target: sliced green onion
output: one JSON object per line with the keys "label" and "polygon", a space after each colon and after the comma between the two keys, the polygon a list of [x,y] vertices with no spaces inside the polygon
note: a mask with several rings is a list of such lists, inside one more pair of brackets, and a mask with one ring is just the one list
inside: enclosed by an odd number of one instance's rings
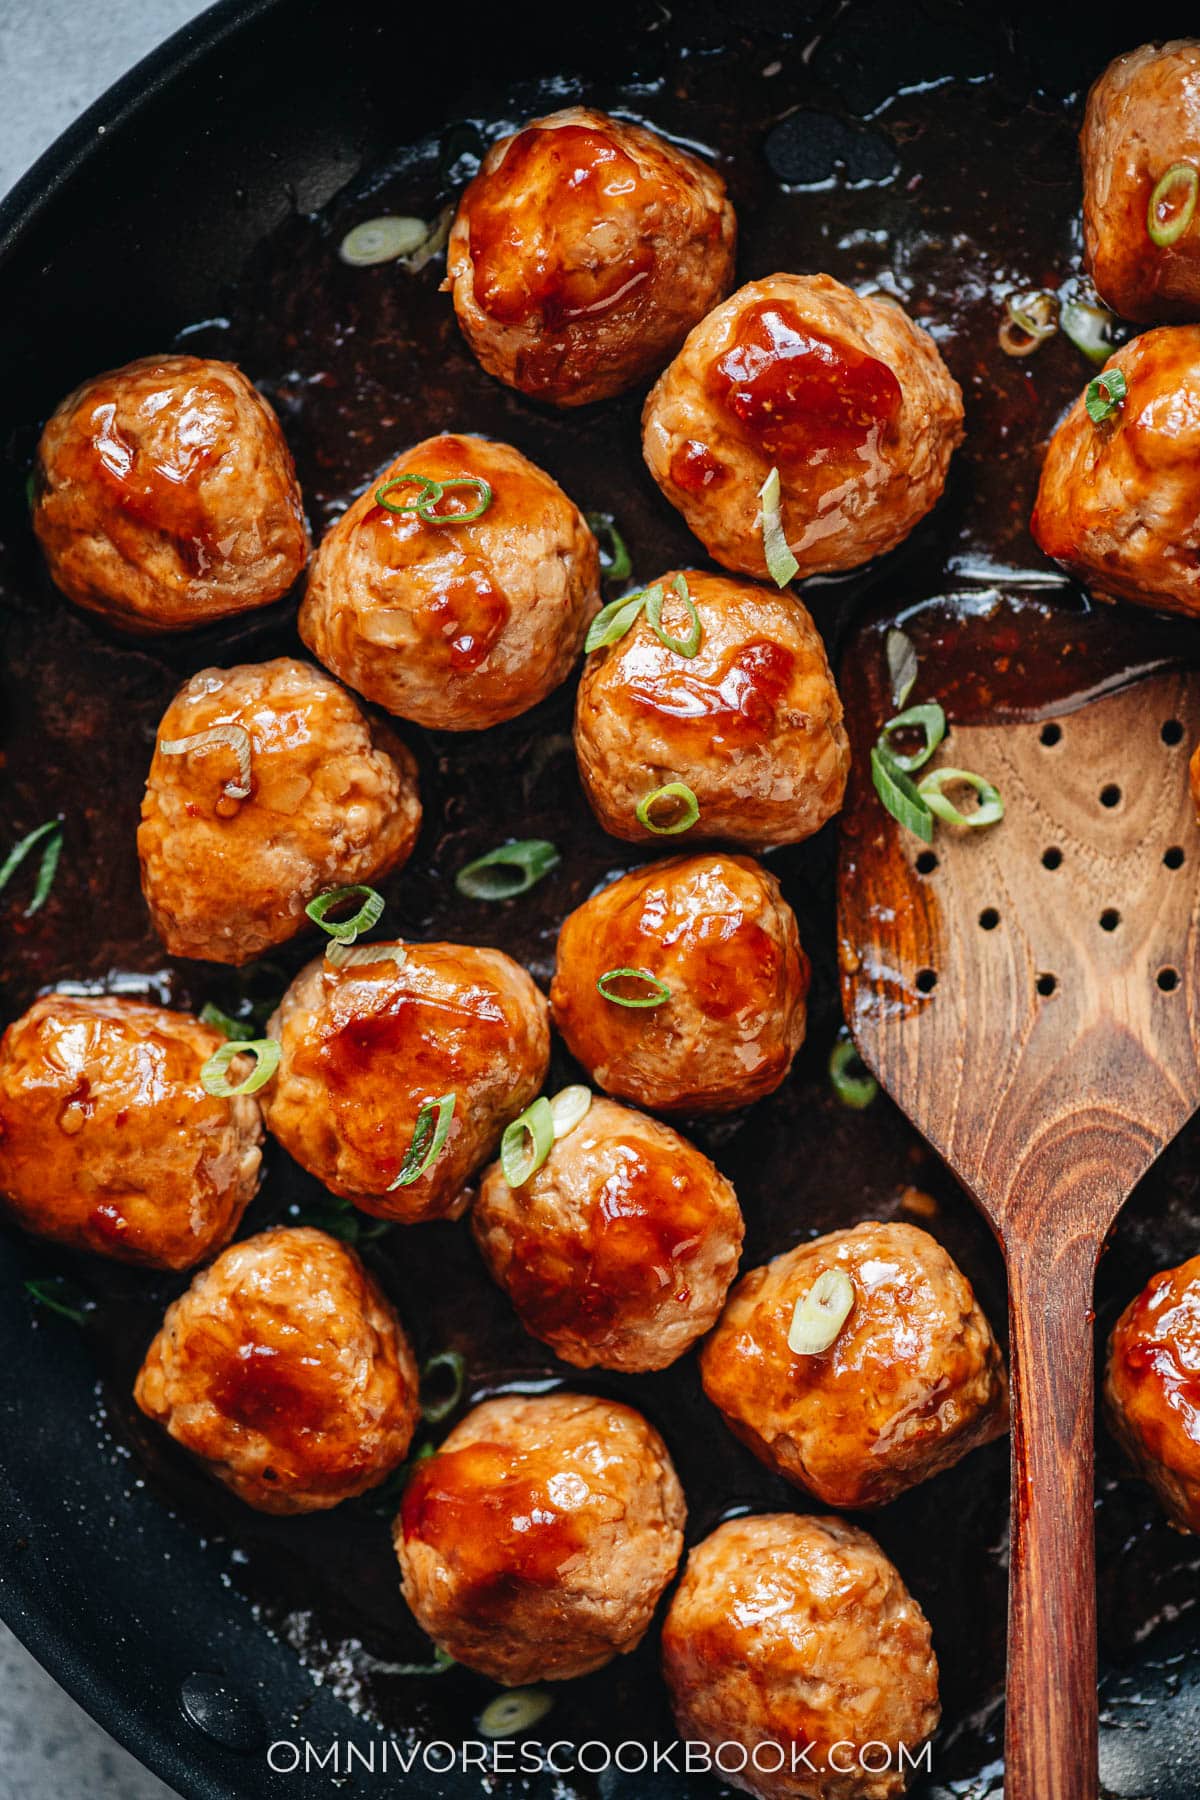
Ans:
{"label": "sliced green onion", "polygon": [[423,1101],[417,1115],[410,1144],[398,1175],[387,1187],[389,1192],[412,1183],[424,1175],[439,1155],[448,1137],[454,1114],[457,1095],[452,1092],[435,1099],[427,1099]]}
{"label": "sliced green onion", "polygon": [[[885,751],[890,765],[906,773],[911,773],[923,767],[929,760],[945,737],[947,726],[946,716],[940,703],[930,702],[912,707],[888,720],[882,728],[878,747]],[[919,728],[925,737],[922,748],[907,755],[899,753],[891,746],[891,733]]]}
{"label": "sliced green onion", "polygon": [[[655,790],[640,801],[635,809],[638,822],[655,835],[675,835],[691,829],[700,819],[700,808],[696,795],[688,785],[680,781],[673,781]],[[674,823],[656,824],[650,816],[651,810],[664,802],[678,802],[683,808],[682,814]]]}
{"label": "sliced green onion", "polygon": [[239,771],[238,780],[225,782],[223,791],[228,799],[243,800],[251,794],[252,744],[250,733],[241,725],[226,723],[174,740],[160,740],[158,747],[161,754],[171,756],[222,746],[231,747],[237,758]]}
{"label": "sliced green onion", "polygon": [[842,1269],[830,1268],[821,1272],[807,1293],[797,1300],[788,1333],[788,1347],[794,1355],[819,1355],[830,1349],[841,1331],[854,1305],[855,1291],[851,1278]]}
{"label": "sliced green onion", "polygon": [[[383,509],[397,515],[414,514],[424,522],[433,525],[459,525],[477,520],[490,508],[494,497],[491,485],[484,478],[467,476],[436,480],[416,474],[407,473],[391,478],[375,490],[375,501]],[[478,495],[478,502],[472,509],[440,514],[436,509],[447,492],[459,488],[469,488]],[[387,496],[398,487],[417,485],[421,490],[416,499],[410,502],[394,502]]]}
{"label": "sliced green onion", "polygon": [[494,1740],[514,1737],[532,1728],[551,1711],[555,1703],[553,1697],[544,1690],[535,1688],[513,1689],[499,1695],[484,1708],[478,1719],[478,1728],[484,1737]]}
{"label": "sliced green onion", "polygon": [[926,843],[933,839],[933,818],[930,809],[909,777],[893,763],[886,752],[876,746],[871,749],[870,763],[875,790],[888,812],[902,825],[912,831]]}
{"label": "sliced green onion", "polygon": [[[434,504],[440,496],[441,488],[439,483],[427,477],[406,473],[391,478],[375,490],[375,501],[380,507],[396,515],[416,514],[422,504],[427,503],[432,495]],[[402,503],[390,500],[386,497],[395,490],[407,486],[418,486],[421,491],[417,500]]]}
{"label": "sliced green onion", "polygon": [[[603,998],[620,1006],[637,1009],[659,1007],[671,998],[671,989],[647,970],[629,967],[621,967],[605,971],[597,981],[596,986]],[[636,997],[609,991],[609,983],[630,980],[639,981],[648,985],[651,991],[648,995]]]}
{"label": "sliced green onion", "polygon": [[[355,884],[325,891],[309,902],[305,909],[307,916],[334,940],[347,944],[353,943],[360,934],[372,928],[379,921],[384,909],[384,898],[374,889],[364,884]],[[328,921],[326,916],[332,908],[361,895],[362,901],[359,910],[350,917],[342,920]]]}
{"label": "sliced green onion", "polygon": [[434,1661],[429,1664],[418,1664],[372,1661],[372,1673],[406,1677],[427,1677],[441,1675],[449,1669],[457,1666],[456,1659],[440,1647],[434,1645]]}
{"label": "sliced green onion", "polygon": [[1060,319],[1061,329],[1070,342],[1095,364],[1100,365],[1106,361],[1114,346],[1113,339],[1114,315],[1099,305],[1079,300],[1068,300],[1062,306]]}
{"label": "sliced green onion", "polygon": [[36,476],[35,471],[32,467],[27,474],[25,485],[25,494],[28,511],[33,512],[37,503]]}
{"label": "sliced green onion", "polygon": [[4,889],[31,851],[40,843],[44,844],[32,898],[24,913],[24,917],[31,917],[41,909],[49,895],[58,869],[63,843],[63,827],[60,819],[52,819],[35,829],[13,846],[0,869],[0,892]]}
{"label": "sliced green onion", "polygon": [[663,629],[661,621],[664,596],[661,583],[648,590],[646,597],[646,615],[649,623],[665,647],[686,658],[693,658],[700,649],[703,635],[702,626],[685,577],[679,573],[672,584],[674,591],[687,609],[689,620],[689,634],[683,639],[672,637]]}
{"label": "sliced green onion", "polygon": [[421,1370],[420,1378],[422,1389],[448,1371],[450,1379],[449,1392],[437,1400],[422,1399],[421,1408],[423,1418],[430,1424],[437,1424],[446,1419],[460,1404],[465,1389],[466,1365],[464,1357],[456,1351],[443,1351],[432,1356]]}
{"label": "sliced green onion", "polygon": [[1124,373],[1118,368],[1110,370],[1092,380],[1086,389],[1085,402],[1087,413],[1094,423],[1100,424],[1117,412],[1127,396],[1127,385]]}
{"label": "sliced green onion", "polygon": [[[200,1082],[206,1093],[214,1097],[225,1098],[257,1092],[270,1080],[279,1066],[281,1049],[277,1040],[261,1039],[230,1041],[220,1047],[200,1068]],[[237,1085],[231,1084],[228,1077],[229,1065],[242,1053],[255,1057],[255,1067],[247,1078]]]}
{"label": "sliced green onion", "polygon": [[517,1118],[508,1125],[502,1137],[500,1157],[504,1177],[510,1188],[518,1188],[524,1185],[547,1160],[555,1140],[555,1121],[550,1101],[540,1096]]}
{"label": "sliced green onion", "polygon": [[354,944],[333,940],[326,946],[325,959],[330,966],[339,969],[355,966],[367,966],[392,960],[398,967],[404,967],[407,961],[407,949],[404,945],[380,943]]}
{"label": "sliced green onion", "polygon": [[415,274],[425,267],[432,259],[443,251],[447,245],[454,217],[454,208],[447,205],[429,226],[424,241],[411,252],[399,259],[406,270]]}
{"label": "sliced green onion", "polygon": [[906,633],[897,627],[888,630],[886,641],[886,651],[893,704],[898,710],[903,708],[918,678],[918,660],[915,647]]}
{"label": "sliced green onion", "polygon": [[[1147,213],[1147,233],[1157,246],[1168,247],[1177,242],[1191,224],[1200,190],[1200,176],[1192,165],[1180,162],[1172,166],[1157,182],[1150,197]],[[1164,207],[1175,210],[1163,216]]]}
{"label": "sliced green onion", "polygon": [[604,512],[589,512],[586,516],[587,524],[597,539],[599,547],[601,576],[606,581],[620,581],[628,579],[632,569],[632,562],[629,552],[612,515]]}
{"label": "sliced green onion", "polygon": [[[929,809],[941,819],[951,824],[979,829],[999,822],[1004,817],[1004,806],[999,791],[984,778],[970,771],[951,768],[940,768],[924,776],[918,786],[918,793]],[[945,785],[965,784],[974,788],[981,804],[971,813],[965,816],[943,794]]]}
{"label": "sliced green onion", "polygon": [[79,1325],[84,1324],[91,1304],[73,1282],[62,1276],[50,1276],[25,1280],[24,1289],[38,1305]]}
{"label": "sliced green onion", "polygon": [[872,1104],[878,1093],[878,1084],[865,1068],[852,1041],[842,1037],[834,1046],[828,1061],[828,1071],[832,1087],[841,1104],[853,1110],[863,1110]]}
{"label": "sliced green onion", "polygon": [[1006,316],[999,329],[999,346],[1010,356],[1022,357],[1030,354],[1058,330],[1059,304],[1057,296],[1045,289],[1008,296],[1006,303]]}
{"label": "sliced green onion", "polygon": [[254,1022],[250,1020],[237,1020],[211,1003],[206,1003],[199,1014],[200,1022],[220,1031],[228,1040],[243,1042],[252,1039],[255,1028]]}
{"label": "sliced green onion", "polygon": [[648,597],[647,590],[637,590],[634,594],[624,596],[605,605],[592,622],[585,641],[585,653],[610,646],[625,636],[637,620]]}
{"label": "sliced green onion", "polygon": [[580,1084],[574,1084],[563,1089],[551,1099],[550,1106],[553,1119],[554,1139],[558,1141],[571,1133],[584,1118],[590,1109],[593,1097],[590,1089]]}
{"label": "sliced green onion", "polygon": [[341,260],[353,266],[369,266],[396,260],[411,255],[425,244],[430,234],[429,228],[425,221],[415,217],[387,215],[365,221],[352,229],[342,240],[338,253]]}
{"label": "sliced green onion", "polygon": [[326,1194],[312,1202],[289,1211],[290,1223],[317,1229],[353,1246],[379,1238],[392,1228],[393,1221],[371,1218],[360,1212],[345,1198],[331,1194]]}
{"label": "sliced green onion", "polygon": [[556,846],[547,840],[531,839],[506,843],[464,865],[455,876],[455,889],[470,900],[505,901],[524,894],[559,866],[562,857]]}
{"label": "sliced green onion", "polygon": [[798,572],[799,565],[787,542],[782,519],[781,486],[778,468],[774,467],[759,492],[761,526],[765,559],[768,571],[779,588],[785,587]]}

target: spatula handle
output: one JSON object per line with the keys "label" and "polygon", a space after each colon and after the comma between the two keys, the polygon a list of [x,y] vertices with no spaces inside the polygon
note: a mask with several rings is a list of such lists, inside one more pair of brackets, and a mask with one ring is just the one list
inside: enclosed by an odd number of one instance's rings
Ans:
{"label": "spatula handle", "polygon": [[1093,1357],[1091,1312],[1097,1245],[1078,1236],[1061,1243],[1032,1242],[1009,1252],[1011,1372],[1013,1384],[1012,1463],[1012,1540],[1009,1603],[1005,1800],[1095,1800],[1097,1789],[1097,1693],[1093,1450]]}

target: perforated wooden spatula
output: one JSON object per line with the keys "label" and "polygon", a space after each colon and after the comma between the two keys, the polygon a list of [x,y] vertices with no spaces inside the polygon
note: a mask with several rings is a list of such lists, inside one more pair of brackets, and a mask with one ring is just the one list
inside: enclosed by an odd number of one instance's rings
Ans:
{"label": "perforated wooden spatula", "polygon": [[[964,716],[1006,714],[1012,655],[999,651],[994,617],[948,624],[946,611],[908,625],[922,659],[915,700],[943,699],[951,734],[932,762],[980,772],[1001,790],[1005,819],[984,831],[939,825],[929,845],[888,816],[873,787],[868,756],[878,728],[893,711],[883,623],[860,634],[841,670],[855,758],[841,838],[839,932],[845,1015],[864,1061],[955,1173],[994,1227],[1007,1256],[1014,1400],[1005,1800],[1093,1800],[1098,1787],[1093,1492],[1092,1288],[1098,1255],[1119,1210],[1141,1176],[1200,1105],[1198,926],[1200,843],[1188,793],[1187,752],[1200,734],[1200,674],[1162,672],[1072,710],[1065,692],[1052,699],[1053,722],[959,723]],[[1086,690],[1104,657],[1075,657]],[[1103,637],[1102,619],[1084,621]]]}

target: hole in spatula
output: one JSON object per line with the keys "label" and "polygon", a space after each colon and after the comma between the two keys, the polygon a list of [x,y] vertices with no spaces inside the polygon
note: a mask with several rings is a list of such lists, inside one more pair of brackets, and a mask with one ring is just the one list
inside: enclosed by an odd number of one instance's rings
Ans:
{"label": "hole in spatula", "polygon": [[1117,910],[1110,908],[1101,913],[1099,922],[1102,929],[1107,932],[1114,932],[1120,923],[1120,915]]}
{"label": "hole in spatula", "polygon": [[1057,985],[1057,977],[1051,973],[1043,973],[1038,976],[1036,983],[1037,992],[1041,997],[1048,998],[1055,992]]}
{"label": "hole in spatula", "polygon": [[1163,861],[1166,867],[1172,870],[1176,870],[1183,866],[1185,859],[1185,852],[1181,846],[1170,846],[1164,854]]}
{"label": "hole in spatula", "polygon": [[992,931],[997,927],[1000,921],[1000,915],[994,907],[987,907],[980,913],[978,922],[981,928],[986,931]]}
{"label": "hole in spatula", "polygon": [[926,968],[919,971],[916,977],[916,986],[918,991],[923,994],[930,994],[937,985],[937,972],[931,969]]}
{"label": "hole in spatula", "polygon": [[1062,850],[1055,846],[1050,846],[1042,853],[1042,864],[1046,869],[1052,871],[1059,868],[1063,860]]}
{"label": "hole in spatula", "polygon": [[1106,808],[1115,808],[1121,801],[1121,789],[1115,784],[1108,784],[1101,791],[1099,796],[1100,802]]}
{"label": "hole in spatula", "polygon": [[1167,966],[1159,970],[1156,978],[1159,989],[1165,992],[1172,992],[1178,987],[1180,978],[1179,973],[1175,968]]}
{"label": "hole in spatula", "polygon": [[1176,719],[1170,719],[1163,723],[1160,734],[1163,743],[1168,746],[1176,745],[1183,739],[1184,729],[1182,723]]}
{"label": "hole in spatula", "polygon": [[1047,723],[1042,729],[1040,736],[1040,741],[1044,747],[1054,747],[1062,740],[1062,727],[1055,723]]}
{"label": "hole in spatula", "polygon": [[926,875],[930,874],[938,868],[938,857],[931,851],[923,851],[917,856],[915,866],[919,874]]}

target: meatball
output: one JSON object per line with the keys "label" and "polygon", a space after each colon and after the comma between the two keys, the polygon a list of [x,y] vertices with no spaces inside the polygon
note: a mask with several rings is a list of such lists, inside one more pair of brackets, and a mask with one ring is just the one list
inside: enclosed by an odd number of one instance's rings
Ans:
{"label": "meatball", "polygon": [[[322,671],[300,661],[282,657],[264,664],[201,670],[180,689],[161,721],[143,803],[138,838],[143,890],[157,931],[172,955],[243,964],[304,928],[306,903],[330,888],[373,881],[407,861],[422,821],[415,761],[388,726],[367,717],[352,697]],[[240,797],[246,755],[249,792]],[[208,736],[224,730],[225,742]]]}
{"label": "meatball", "polygon": [[716,1321],[737,1268],[744,1226],[733,1188],[705,1156],[666,1125],[608,1100],[594,1099],[584,1119],[557,1141],[540,1169],[520,1187],[510,1188],[498,1162],[486,1172],[472,1217],[474,1234],[493,1278],[506,1290],[525,1328],[571,1365],[639,1372],[664,1368],[688,1350]]}
{"label": "meatball", "polygon": [[1113,1433],[1139,1471],[1154,1488],[1172,1522],[1183,1531],[1200,1532],[1200,1259],[1197,1255],[1176,1268],[1157,1273],[1121,1315],[1110,1337],[1104,1391],[1108,1419]]}
{"label": "meatball", "polygon": [[273,410],[232,363],[181,355],[143,358],[84,383],[60,404],[42,433],[36,466],[33,522],[54,582],[72,601],[132,633],[177,631],[272,603],[286,593],[307,563],[309,540],[292,460]]}
{"label": "meatball", "polygon": [[759,493],[773,469],[779,470],[783,529],[801,577],[855,567],[898,545],[939,500],[952,453],[962,437],[962,396],[931,338],[888,296],[860,297],[830,277],[779,274],[744,286],[697,325],[647,397],[643,415],[643,451],[650,472],[711,556],[728,568],[761,578],[767,574]]}
{"label": "meatball", "polygon": [[761,847],[799,841],[817,831],[841,806],[849,764],[849,744],[823,642],[803,604],[789,595],[691,570],[660,577],[664,598],[660,630],[680,643],[687,640],[690,618],[675,584],[684,583],[700,623],[700,646],[691,658],[664,644],[644,611],[623,639],[589,657],[578,692],[574,744],[585,792],[602,827],[628,841],[653,841],[658,834],[637,819],[637,804],[661,785],[679,780],[692,789],[699,807],[698,831],[707,836]]}
{"label": "meatball", "polygon": [[573,1054],[605,1092],[665,1112],[719,1112],[741,1107],[775,1090],[785,1078],[805,1035],[809,962],[801,947],[794,915],[774,877],[749,857],[713,853],[677,857],[630,871],[577,907],[562,924],[550,1000],[554,1022]]}
{"label": "meatball", "polygon": [[[539,703],[568,676],[599,605],[599,551],[582,514],[551,478],[514,448],[478,437],[448,435],[425,440],[403,455],[354,503],[322,541],[299,615],[300,636],[317,657],[350,686],[391,712],[434,730],[479,730],[513,718]],[[447,486],[440,500],[413,480],[389,487],[403,476]],[[455,513],[473,513],[486,498],[483,483],[491,496],[479,518],[457,523]],[[395,514],[390,504],[423,509]]]}
{"label": "meatball", "polygon": [[410,1345],[391,1305],[352,1249],[315,1228],[274,1228],[230,1247],[170,1306],[138,1374],[134,1392],[138,1406],[245,1502],[266,1513],[295,1514],[328,1509],[379,1484],[404,1459],[419,1417],[418,1372]]}
{"label": "meatball", "polygon": [[661,1654],[681,1740],[708,1743],[725,1782],[764,1800],[893,1800],[902,1794],[940,1715],[937,1666],[928,1622],[885,1553],[866,1533],[839,1520],[780,1514],[729,1519],[692,1550],[664,1623]]}
{"label": "meatball", "polygon": [[1053,435],[1044,461],[1031,529],[1038,544],[1101,598],[1118,598],[1189,615],[1200,613],[1200,325],[1150,331],[1123,346],[1104,364],[1104,376],[1119,369],[1125,383],[1124,398],[1100,422],[1093,421],[1081,394]]}
{"label": "meatball", "polygon": [[[1193,39],[1146,45],[1118,57],[1094,84],[1089,95],[1080,142],[1083,171],[1083,208],[1086,261],[1099,294],[1127,319],[1145,322],[1200,319],[1200,214],[1193,210],[1184,223],[1189,196],[1194,210],[1196,173],[1200,168],[1200,42]],[[1172,240],[1162,245],[1149,235],[1152,211],[1157,235]],[[1163,178],[1179,168],[1184,172],[1160,189]]]}
{"label": "meatball", "polygon": [[[721,1321],[701,1354],[703,1389],[736,1435],[771,1469],[837,1507],[880,1505],[956,1462],[967,1452],[1005,1433],[1008,1421],[1007,1384],[1000,1351],[968,1281],[944,1249],[924,1231],[904,1223],[868,1223],[806,1242],[746,1275],[734,1288]],[[843,1270],[854,1293],[850,1312],[829,1349],[813,1354],[794,1354],[788,1341],[794,1310],[824,1271]]]}
{"label": "meatball", "polygon": [[531,1398],[503,1396],[478,1406],[450,1433],[437,1454],[421,1463],[408,1486],[394,1532],[404,1595],[422,1629],[455,1660],[504,1685],[579,1677],[638,1647],[681,1556],[685,1507],[683,1492],[662,1439],[638,1412],[618,1402],[561,1392]]}
{"label": "meatball", "polygon": [[730,289],[737,228],[722,180],[711,167],[647,129],[589,109],[573,107],[537,120],[493,145],[461,201],[449,241],[447,283],[464,336],[488,373],[535,398],[569,407],[615,395],[657,370],[678,348],[688,331]]}
{"label": "meatball", "polygon": [[0,1196],[12,1218],[32,1233],[120,1260],[163,1269],[185,1269],[211,1255],[232,1236],[259,1183],[262,1132],[257,1102],[252,1096],[213,1097],[200,1085],[200,1069],[226,1039],[188,1014],[116,997],[76,998],[51,992],[8,1027],[0,1043]]}
{"label": "meatball", "polygon": [[[550,1060],[546,1002],[524,969],[500,951],[441,943],[407,945],[379,943],[380,961],[335,968],[326,957],[312,962],[292,982],[270,1022],[269,1033],[281,1043],[280,1068],[262,1094],[265,1122],[290,1155],[334,1193],[379,1217],[408,1222],[461,1215],[470,1200],[463,1184],[496,1149],[504,1127],[539,1093]],[[415,1180],[412,1170],[435,1145],[434,1123],[448,1111],[435,1103],[452,1095],[447,1136]]]}

